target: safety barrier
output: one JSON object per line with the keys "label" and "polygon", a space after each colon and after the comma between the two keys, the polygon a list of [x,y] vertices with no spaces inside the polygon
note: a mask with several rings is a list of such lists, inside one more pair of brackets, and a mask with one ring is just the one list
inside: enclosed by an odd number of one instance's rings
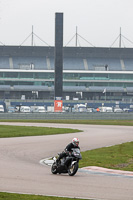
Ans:
{"label": "safety barrier", "polygon": [[21,119],[43,120],[60,119],[66,119],[83,120],[133,120],[133,113],[0,113],[0,120],[16,119],[16,120]]}

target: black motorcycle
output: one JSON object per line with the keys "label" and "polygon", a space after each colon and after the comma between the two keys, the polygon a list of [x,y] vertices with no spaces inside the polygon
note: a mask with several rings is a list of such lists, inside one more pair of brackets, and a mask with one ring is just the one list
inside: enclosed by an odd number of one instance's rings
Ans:
{"label": "black motorcycle", "polygon": [[51,172],[54,174],[60,173],[58,174],[64,173],[68,173],[70,177],[71,176],[75,175],[77,171],[79,166],[78,165],[80,159],[82,159],[81,152],[80,154],[80,149],[78,148],[73,148],[71,152],[65,157],[64,157],[61,159],[60,160],[58,164],[56,161],[56,157],[53,158],[53,162],[54,161],[51,167]]}

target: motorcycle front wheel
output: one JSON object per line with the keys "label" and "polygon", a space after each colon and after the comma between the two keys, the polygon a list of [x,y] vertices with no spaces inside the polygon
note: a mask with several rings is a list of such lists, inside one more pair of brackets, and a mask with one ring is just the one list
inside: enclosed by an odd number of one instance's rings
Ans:
{"label": "motorcycle front wheel", "polygon": [[51,171],[53,174],[57,174],[57,167],[55,163],[51,166]]}
{"label": "motorcycle front wheel", "polygon": [[71,164],[68,168],[68,172],[69,176],[71,176],[75,175],[78,169],[78,163],[76,161],[71,167]]}

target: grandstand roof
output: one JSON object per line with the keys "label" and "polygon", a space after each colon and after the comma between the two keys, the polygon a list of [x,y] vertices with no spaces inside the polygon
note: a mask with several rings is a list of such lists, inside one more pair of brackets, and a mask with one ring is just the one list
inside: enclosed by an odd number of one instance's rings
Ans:
{"label": "grandstand roof", "polygon": [[[121,58],[133,58],[133,48],[114,48],[96,47],[63,47],[63,51],[64,57],[72,57],[91,58]],[[44,56],[53,57],[54,55],[54,47],[42,46],[0,46],[0,56]]]}

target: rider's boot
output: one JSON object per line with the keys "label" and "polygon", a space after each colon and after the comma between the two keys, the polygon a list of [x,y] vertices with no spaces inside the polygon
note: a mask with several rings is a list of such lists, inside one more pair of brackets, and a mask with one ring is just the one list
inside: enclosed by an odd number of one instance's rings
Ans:
{"label": "rider's boot", "polygon": [[58,157],[56,160],[56,164],[59,164],[60,159]]}

